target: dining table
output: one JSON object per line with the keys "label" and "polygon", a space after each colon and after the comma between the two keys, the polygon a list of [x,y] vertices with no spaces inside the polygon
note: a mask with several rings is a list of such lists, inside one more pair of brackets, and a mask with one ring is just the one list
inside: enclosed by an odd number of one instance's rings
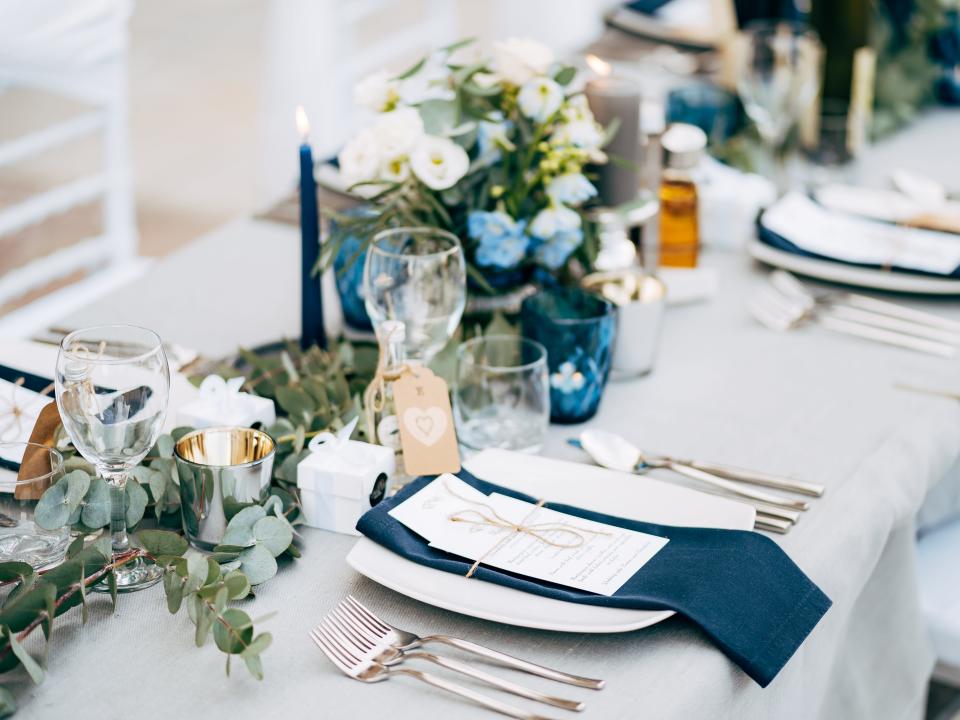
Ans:
{"label": "dining table", "polygon": [[[47,680],[36,687],[25,677],[14,686],[22,720],[62,717],[138,718],[382,718],[413,720],[428,717],[487,718],[490,712],[407,678],[365,686],[341,674],[317,649],[307,633],[347,593],[404,629],[461,636],[552,667],[607,680],[602,691],[578,690],[502,670],[491,671],[555,694],[573,694],[588,704],[582,718],[783,718],[880,718],[900,720],[922,718],[934,655],[922,617],[915,576],[915,543],[918,527],[934,525],[960,513],[960,401],[903,390],[901,384],[960,391],[960,363],[808,327],[779,334],[754,321],[745,307],[769,271],[740,251],[705,250],[700,263],[717,271],[720,287],[708,300],[668,307],[654,371],[645,377],[609,384],[597,415],[584,426],[551,425],[541,454],[584,464],[589,458],[567,442],[586,427],[616,431],[645,449],[743,466],[823,484],[827,490],[787,535],[770,535],[834,603],[772,684],[762,689],[715,648],[692,623],[679,616],[640,630],[610,634],[575,634],[515,627],[442,610],[380,586],[351,569],[344,559],[358,538],[302,527],[302,558],[282,564],[278,576],[258,587],[245,609],[274,638],[263,658],[265,678],[258,682],[237,663],[225,678],[223,655],[210,645],[197,649],[187,614],[169,615],[161,586],[120,597],[115,610],[106,596],[93,597],[86,626],[76,611],[58,620],[49,651]],[[70,309],[57,325],[70,328],[116,321],[148,326],[168,340],[214,358],[297,334],[299,327],[299,232],[294,225],[248,216],[229,223],[155,263],[143,276],[81,308]],[[948,150],[960,129],[960,113],[937,109],[917,119],[912,126],[868,148],[857,169],[869,184],[882,185],[897,166],[920,170],[960,189],[960,170]],[[960,298],[881,295],[960,321]],[[552,708],[543,714],[558,717],[574,714]]]}

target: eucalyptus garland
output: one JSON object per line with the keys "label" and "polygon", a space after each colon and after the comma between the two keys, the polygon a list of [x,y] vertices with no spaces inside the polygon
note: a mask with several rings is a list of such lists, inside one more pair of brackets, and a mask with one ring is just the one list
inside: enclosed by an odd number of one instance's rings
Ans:
{"label": "eucalyptus garland", "polygon": [[[132,470],[123,493],[126,527],[135,532],[140,546],[113,557],[108,533],[90,542],[84,539],[110,526],[111,488],[73,448],[61,427],[55,441],[65,458],[65,475],[43,493],[35,509],[35,522],[48,530],[69,526],[77,534],[62,565],[37,573],[28,563],[0,562],[0,584],[8,589],[0,607],[0,673],[22,666],[36,684],[46,675],[41,665],[22,645],[38,627],[48,642],[58,617],[79,606],[84,624],[87,620],[87,589],[100,582],[106,583],[116,607],[117,588],[114,570],[140,557],[152,559],[164,569],[162,583],[170,613],[186,610],[195,627],[194,642],[201,648],[212,634],[216,647],[226,655],[226,671],[229,676],[232,658],[238,655],[254,678],[263,679],[261,655],[271,644],[271,633],[255,631],[255,621],[235,604],[253,595],[253,588],[276,575],[280,557],[300,558],[295,527],[303,522],[296,493],[296,464],[306,455],[306,440],[317,433],[340,428],[360,412],[360,395],[376,364],[376,350],[371,347],[344,345],[330,353],[313,348],[304,352],[291,342],[269,356],[241,350],[239,362],[217,368],[225,376],[247,374],[244,390],[274,399],[281,417],[265,431],[273,437],[277,448],[271,487],[266,501],[232,508],[222,543],[209,555],[191,549],[181,532],[179,476],[173,455],[176,442],[193,428],[181,427],[160,438],[141,464]],[[0,684],[0,717],[10,716],[17,709],[12,693]]]}

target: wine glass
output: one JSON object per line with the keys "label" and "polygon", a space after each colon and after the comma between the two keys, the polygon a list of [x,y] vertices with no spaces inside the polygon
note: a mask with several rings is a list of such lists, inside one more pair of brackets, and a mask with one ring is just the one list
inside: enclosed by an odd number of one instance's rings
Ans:
{"label": "wine glass", "polygon": [[375,235],[368,249],[364,269],[365,307],[375,329],[385,320],[398,320],[405,324],[405,349],[408,362],[426,364],[446,345],[459,324],[466,303],[466,274],[463,250],[456,236],[440,229],[425,227],[402,227],[385,230]]}
{"label": "wine glass", "polygon": [[787,190],[787,185],[782,146],[790,130],[814,100],[820,85],[820,71],[823,53],[818,36],[811,27],[803,23],[779,20],[761,20],[747,24],[742,37],[742,66],[738,75],[738,91],[746,112],[755,125],[770,157],[773,178],[780,192]]}
{"label": "wine glass", "polygon": [[[98,471],[111,487],[112,510],[111,517],[112,546],[114,557],[131,549],[126,529],[125,487],[129,471],[144,459],[159,437],[167,406],[170,380],[167,360],[159,336],[151,330],[129,325],[109,325],[78,330],[66,336],[61,343],[56,370],[56,399],[64,426],[75,447]],[[138,558],[114,570],[119,591],[139,590],[154,584],[162,577],[162,569],[144,558]]]}

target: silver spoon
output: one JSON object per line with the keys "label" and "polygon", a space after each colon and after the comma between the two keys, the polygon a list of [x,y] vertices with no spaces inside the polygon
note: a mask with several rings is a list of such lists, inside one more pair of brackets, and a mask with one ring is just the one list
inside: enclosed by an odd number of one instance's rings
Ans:
{"label": "silver spoon", "polygon": [[804,511],[809,508],[809,502],[802,500],[794,500],[774,494],[747,488],[735,482],[687,465],[679,463],[670,458],[649,456],[617,434],[600,430],[584,430],[579,437],[582,447],[598,465],[611,469],[629,472],[640,472],[643,467],[665,468],[689,478],[694,479],[730,493],[779,508]]}

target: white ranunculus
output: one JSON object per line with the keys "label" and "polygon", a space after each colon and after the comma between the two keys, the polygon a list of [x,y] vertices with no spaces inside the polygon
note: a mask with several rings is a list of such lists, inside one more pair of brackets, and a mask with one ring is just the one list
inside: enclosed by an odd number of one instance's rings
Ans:
{"label": "white ranunculus", "polygon": [[447,138],[425,135],[411,153],[410,160],[411,169],[419,180],[434,190],[441,190],[453,187],[469,170],[469,157],[464,149]]}
{"label": "white ranunculus", "polygon": [[552,50],[547,46],[533,39],[511,38],[503,42],[494,43],[493,52],[494,65],[499,76],[511,83],[519,86],[536,76],[545,74],[554,59]]}
{"label": "white ranunculus", "polygon": [[534,218],[529,227],[529,233],[538,238],[547,239],[554,237],[557,233],[573,231],[579,229],[581,225],[581,217],[576,211],[561,204],[551,203],[551,205],[540,211]]}
{"label": "white ranunculus", "polygon": [[365,129],[360,132],[346,144],[338,155],[338,159],[341,175],[348,185],[379,179],[379,175],[382,157],[376,135],[369,129]]}
{"label": "white ranunculus", "polygon": [[381,154],[384,158],[394,158],[407,155],[416,145],[424,134],[424,126],[420,114],[415,108],[402,107],[378,116],[373,128]]}
{"label": "white ranunculus", "polygon": [[353,95],[355,103],[375,112],[385,112],[393,109],[396,105],[400,98],[397,81],[393,80],[387,71],[378,71],[364,78],[355,86]]}
{"label": "white ranunculus", "polygon": [[541,123],[550,118],[560,107],[564,99],[563,91],[557,82],[551,79],[543,77],[537,77],[530,80],[523,85],[518,95],[518,104],[522,113],[529,118]]}

